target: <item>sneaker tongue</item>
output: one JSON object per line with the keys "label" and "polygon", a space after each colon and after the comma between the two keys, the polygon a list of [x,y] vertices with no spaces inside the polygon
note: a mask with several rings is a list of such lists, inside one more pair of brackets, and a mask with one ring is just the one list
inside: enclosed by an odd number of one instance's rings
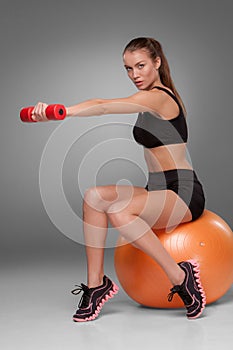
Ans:
{"label": "sneaker tongue", "polygon": [[81,308],[85,308],[89,306],[89,302],[91,294],[91,289],[89,289],[86,285],[82,284],[81,283],[83,290],[83,294],[79,304],[80,309]]}
{"label": "sneaker tongue", "polygon": [[88,286],[82,283],[81,282],[81,286],[84,291],[85,291],[89,290]]}

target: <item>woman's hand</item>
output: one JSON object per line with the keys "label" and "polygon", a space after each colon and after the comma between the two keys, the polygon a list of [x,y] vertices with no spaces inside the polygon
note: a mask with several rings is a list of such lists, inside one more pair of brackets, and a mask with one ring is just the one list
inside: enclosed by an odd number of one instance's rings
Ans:
{"label": "woman's hand", "polygon": [[48,104],[40,102],[38,102],[35,106],[32,112],[32,117],[31,117],[34,121],[41,122],[49,121],[50,120],[46,117],[46,113],[45,111],[48,105]]}

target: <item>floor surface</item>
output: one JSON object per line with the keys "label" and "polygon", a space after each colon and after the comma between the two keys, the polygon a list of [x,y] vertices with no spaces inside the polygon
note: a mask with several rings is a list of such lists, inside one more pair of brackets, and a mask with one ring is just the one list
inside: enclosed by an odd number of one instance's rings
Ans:
{"label": "floor surface", "polygon": [[[35,262],[30,264],[25,262],[13,267],[4,268],[1,273],[1,277],[0,344],[1,350],[30,349],[34,350],[103,349],[162,349],[197,350],[232,349],[233,341],[233,287],[219,301],[206,307],[203,318],[195,320],[186,320],[184,309],[152,309],[139,306],[133,301],[121,290],[115,298],[106,303],[98,319],[94,321],[80,324],[72,321],[72,316],[80,297],[74,296],[69,292],[75,285],[85,281],[84,276],[85,270],[83,265],[75,266],[72,261],[64,263],[60,260],[51,259],[51,261]],[[118,284],[112,265],[108,263],[108,271]]]}

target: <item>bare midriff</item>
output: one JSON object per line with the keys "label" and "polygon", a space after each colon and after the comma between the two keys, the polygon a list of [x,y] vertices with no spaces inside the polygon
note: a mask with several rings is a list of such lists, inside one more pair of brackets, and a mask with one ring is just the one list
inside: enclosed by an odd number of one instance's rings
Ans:
{"label": "bare midriff", "polygon": [[150,172],[157,172],[175,169],[193,169],[190,163],[187,159],[187,149],[186,144],[174,144],[170,145],[167,145],[154,148],[144,148],[144,154],[145,160],[147,164],[148,170]]}

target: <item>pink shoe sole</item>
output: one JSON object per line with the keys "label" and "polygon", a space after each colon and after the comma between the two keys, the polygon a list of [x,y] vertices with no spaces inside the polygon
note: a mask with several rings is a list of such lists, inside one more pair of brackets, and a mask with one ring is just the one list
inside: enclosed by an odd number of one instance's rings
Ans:
{"label": "pink shoe sole", "polygon": [[195,280],[198,286],[198,288],[202,297],[202,307],[199,313],[193,317],[190,314],[190,316],[187,314],[188,319],[195,319],[199,317],[203,312],[205,308],[206,302],[206,296],[203,287],[201,283],[200,276],[200,269],[199,265],[196,261],[191,259],[192,260],[186,260],[192,264],[194,272]]}

